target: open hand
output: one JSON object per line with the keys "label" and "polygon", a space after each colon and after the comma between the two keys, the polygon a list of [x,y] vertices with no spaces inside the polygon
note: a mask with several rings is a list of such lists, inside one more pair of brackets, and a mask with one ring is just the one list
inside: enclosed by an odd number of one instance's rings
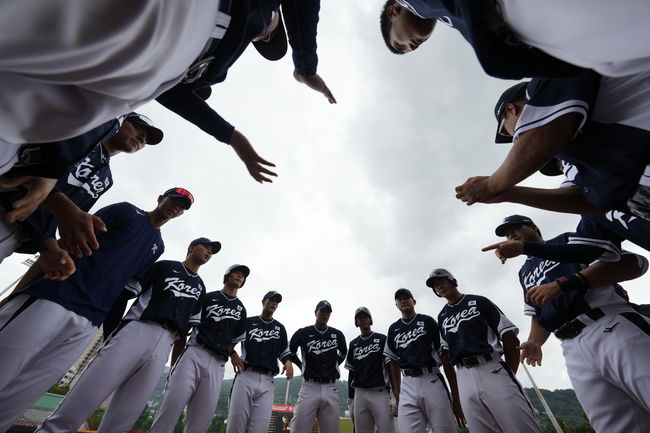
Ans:
{"label": "open hand", "polygon": [[337,102],[335,98],[330,90],[327,86],[322,78],[317,74],[309,76],[305,76],[301,75],[294,71],[293,75],[296,80],[301,83],[305,84],[312,89],[323,94],[328,100],[330,104],[336,104]]}
{"label": "open hand", "polygon": [[490,183],[490,176],[478,176],[467,179],[465,183],[455,188],[457,198],[469,205],[479,202],[486,202],[490,200],[502,191],[494,191]]}
{"label": "open hand", "polygon": [[520,350],[520,362],[525,362],[531,366],[542,366],[542,352],[541,347],[539,344],[531,342],[523,342],[522,344],[516,347],[516,349]]}
{"label": "open hand", "polygon": [[9,224],[18,221],[23,221],[33,213],[47,197],[57,183],[56,179],[32,176],[20,176],[6,181],[0,184],[0,188],[15,188],[19,186],[25,187],[28,191],[26,195],[12,204],[14,210],[7,213],[6,220]]}
{"label": "open hand", "polygon": [[259,183],[267,182],[271,183],[272,181],[269,176],[277,177],[276,173],[271,171],[264,166],[274,167],[276,165],[260,157],[254,149],[246,137],[238,131],[234,130],[230,143],[233,148],[246,167],[250,175]]}
{"label": "open hand", "polygon": [[80,210],[78,210],[63,217],[59,214],[58,223],[58,228],[61,238],[59,242],[60,247],[66,250],[77,257],[88,256],[92,255],[92,250],[99,248],[99,244],[95,235],[95,229],[106,233],[106,227],[103,221],[98,216],[89,214]]}

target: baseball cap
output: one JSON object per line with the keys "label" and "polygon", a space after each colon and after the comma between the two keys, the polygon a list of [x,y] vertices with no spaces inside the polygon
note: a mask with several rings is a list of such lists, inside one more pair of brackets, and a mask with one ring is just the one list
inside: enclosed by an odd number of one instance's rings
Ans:
{"label": "baseball cap", "polygon": [[524,99],[526,94],[526,90],[529,82],[521,82],[505,90],[497,102],[495,106],[494,112],[498,125],[495,139],[495,143],[512,143],[512,137],[507,132],[503,131],[503,124],[506,105],[510,103]]}
{"label": "baseball cap", "polygon": [[519,215],[512,215],[505,218],[502,223],[495,230],[495,234],[501,237],[505,236],[505,232],[509,227],[521,225],[526,224],[533,225],[534,223],[530,218],[525,216]]}
{"label": "baseball cap", "polygon": [[364,307],[360,307],[356,309],[354,316],[355,320],[359,315],[363,315],[364,314],[371,318],[372,318],[371,314],[368,308]]}
{"label": "baseball cap", "polygon": [[194,202],[194,198],[192,194],[187,190],[183,188],[178,187],[174,187],[169,189],[163,193],[163,197],[170,197],[184,199],[185,205],[185,209],[188,210]]}
{"label": "baseball cap", "polygon": [[278,292],[274,290],[271,290],[265,294],[262,300],[274,298],[278,298],[278,302],[281,302],[282,300],[282,295]]}
{"label": "baseball cap", "polygon": [[283,23],[282,15],[280,11],[273,11],[272,20],[278,15],[278,27],[273,31],[271,39],[267,41],[261,40],[253,41],[253,44],[257,51],[267,60],[276,61],[284,57],[287,51],[288,46],[286,32]]}
{"label": "baseball cap", "polygon": [[411,291],[405,288],[399,288],[395,293],[394,298],[397,299],[404,297],[414,298],[411,292]]}
{"label": "baseball cap", "polygon": [[243,273],[245,278],[247,278],[248,277],[250,273],[250,269],[245,265],[238,264],[234,264],[229,267],[226,271],[226,275],[234,271],[239,271]]}
{"label": "baseball cap", "polygon": [[332,312],[331,304],[326,300],[321,300],[317,305],[315,309],[315,311],[324,310],[331,312]]}
{"label": "baseball cap", "polygon": [[200,237],[192,241],[189,245],[191,247],[197,245],[197,244],[208,245],[211,247],[213,255],[219,252],[221,248],[221,246],[220,242],[216,241],[212,241],[208,238],[204,237]]}
{"label": "baseball cap", "polygon": [[161,142],[164,135],[162,131],[154,126],[152,121],[147,117],[141,114],[135,112],[131,112],[124,118],[127,120],[141,127],[146,131],[147,135],[146,143],[150,145],[155,145]]}

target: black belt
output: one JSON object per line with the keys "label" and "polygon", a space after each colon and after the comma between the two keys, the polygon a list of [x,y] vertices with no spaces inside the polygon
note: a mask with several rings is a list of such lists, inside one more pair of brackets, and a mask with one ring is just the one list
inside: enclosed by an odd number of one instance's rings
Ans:
{"label": "black belt", "polygon": [[412,377],[416,377],[424,375],[433,372],[433,367],[423,367],[419,368],[406,368],[401,370],[403,375],[405,376]]}
{"label": "black belt", "polygon": [[[584,324],[581,320],[576,318],[561,325],[554,333],[558,339],[563,340],[574,338],[580,334],[584,328],[585,328],[590,324]],[[586,312],[584,315],[594,321],[596,321],[604,316],[604,313],[601,309],[597,308]]]}
{"label": "black belt", "polygon": [[309,378],[305,377],[304,380],[309,382],[322,383],[320,384],[335,383],[336,381],[336,379],[326,378]]}
{"label": "black belt", "polygon": [[273,374],[274,376],[274,372],[271,370],[263,367],[251,366],[246,369],[248,370],[259,373],[264,374]]}
{"label": "black belt", "polygon": [[468,368],[478,365],[485,361],[488,361],[492,360],[492,352],[487,353],[476,355],[464,357],[459,360],[456,364],[457,365]]}

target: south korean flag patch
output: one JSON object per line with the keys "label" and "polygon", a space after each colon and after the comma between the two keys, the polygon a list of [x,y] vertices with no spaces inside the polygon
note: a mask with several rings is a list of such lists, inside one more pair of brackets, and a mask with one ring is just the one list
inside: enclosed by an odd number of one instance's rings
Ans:
{"label": "south korean flag patch", "polygon": [[475,306],[476,304],[476,300],[472,300],[468,301],[468,306]]}

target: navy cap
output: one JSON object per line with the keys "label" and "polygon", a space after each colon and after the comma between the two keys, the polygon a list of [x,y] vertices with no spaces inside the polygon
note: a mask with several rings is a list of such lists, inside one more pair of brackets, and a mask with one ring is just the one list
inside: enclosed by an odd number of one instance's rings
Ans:
{"label": "navy cap", "polygon": [[270,34],[270,39],[266,40],[266,38],[255,41],[253,41],[253,44],[256,49],[262,56],[268,60],[275,61],[279,60],[284,57],[288,48],[286,32],[283,23],[282,14],[278,11],[273,11],[272,21],[277,16],[279,21],[276,29]]}
{"label": "navy cap", "polygon": [[213,255],[219,252],[221,248],[221,246],[220,242],[216,241],[212,241],[208,238],[204,237],[200,237],[192,241],[189,245],[190,247],[194,246],[198,244],[207,245],[211,247]]}
{"label": "navy cap", "polygon": [[513,139],[508,133],[502,130],[502,123],[506,110],[506,105],[524,99],[526,94],[526,90],[529,82],[521,82],[505,90],[497,102],[495,106],[494,112],[498,125],[495,139],[495,143],[511,143]]}
{"label": "navy cap", "polygon": [[360,307],[356,309],[354,317],[356,321],[356,319],[357,317],[364,314],[371,318],[372,319],[371,313],[370,312],[368,308],[364,307]]}
{"label": "navy cap", "polygon": [[188,210],[194,202],[194,198],[192,194],[187,190],[183,188],[178,187],[174,187],[169,189],[163,193],[163,197],[170,197],[184,199],[185,204],[184,209]]}
{"label": "navy cap", "polygon": [[535,223],[528,217],[520,215],[512,215],[505,218],[502,223],[495,230],[495,234],[501,237],[505,236],[505,232],[509,227],[521,225],[525,224],[532,225]]}
{"label": "navy cap", "polygon": [[395,293],[394,298],[395,296],[395,299],[401,298],[406,296],[410,298],[413,298],[413,296],[410,290],[403,288],[399,288]]}
{"label": "navy cap", "polygon": [[152,121],[147,117],[141,114],[135,112],[131,112],[124,118],[127,120],[137,125],[145,130],[147,134],[146,143],[150,145],[155,145],[161,142],[164,135],[162,131],[154,126]]}
{"label": "navy cap", "polygon": [[278,302],[281,302],[282,300],[282,295],[278,292],[274,290],[271,290],[265,294],[262,300],[274,298],[278,298]]}
{"label": "navy cap", "polygon": [[326,300],[321,300],[317,305],[315,309],[315,311],[324,310],[331,312],[332,312],[332,308],[330,303]]}
{"label": "navy cap", "polygon": [[226,271],[226,276],[232,272],[235,271],[239,271],[243,273],[245,278],[247,278],[248,277],[250,273],[250,269],[245,265],[238,264],[234,264],[229,267]]}

